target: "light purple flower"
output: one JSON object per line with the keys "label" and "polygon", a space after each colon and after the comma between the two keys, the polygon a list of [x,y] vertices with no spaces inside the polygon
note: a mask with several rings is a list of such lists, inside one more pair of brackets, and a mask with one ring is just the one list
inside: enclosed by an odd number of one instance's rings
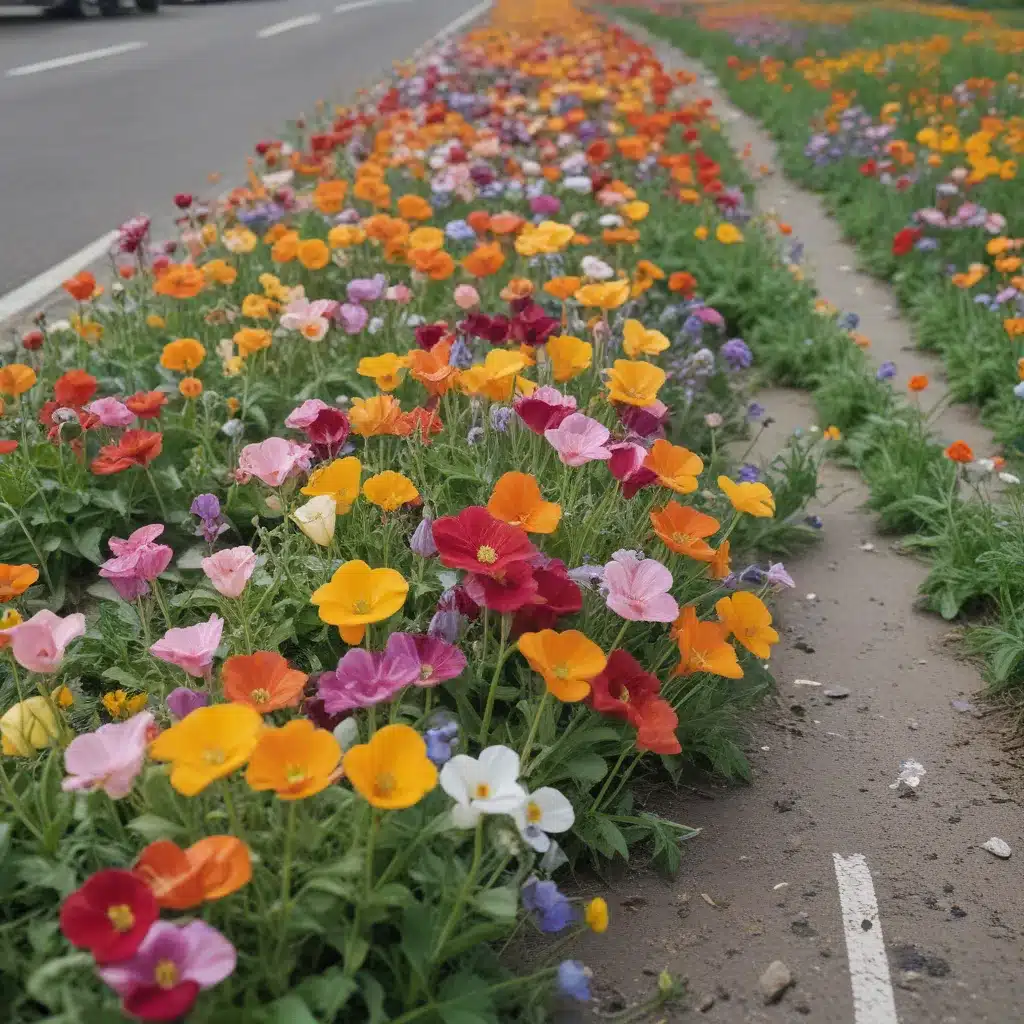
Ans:
{"label": "light purple flower", "polygon": [[109,580],[123,600],[132,601],[149,592],[149,581],[156,579],[167,567],[173,556],[173,550],[169,546],[154,543],[164,530],[163,524],[151,524],[134,531],[128,539],[110,538],[108,544],[115,557],[109,559],[100,566],[99,575]]}
{"label": "light purple flower", "polygon": [[369,319],[369,312],[360,305],[346,302],[341,305],[337,312],[337,318],[345,332],[351,335],[359,334],[365,327]]}
{"label": "light purple flower", "polygon": [[382,298],[387,288],[387,279],[384,274],[378,273],[372,278],[366,278],[354,279],[348,282],[346,292],[349,302],[354,303],[372,302]]}
{"label": "light purple flower", "polygon": [[370,706],[388,700],[402,688],[419,681],[420,664],[415,654],[409,652],[402,634],[392,634],[384,652],[373,652],[360,648],[352,648],[340,660],[335,671],[320,676],[318,693],[328,714]]}
{"label": "light purple flower", "polygon": [[418,556],[424,558],[430,558],[437,554],[438,549],[433,539],[432,529],[433,519],[428,513],[424,512],[422,519],[414,531],[409,543],[411,551]]}
{"label": "light purple flower", "polygon": [[178,666],[190,675],[201,678],[208,675],[212,663],[213,655],[220,642],[225,621],[214,613],[209,620],[187,627],[169,629],[164,636],[150,647],[150,653],[159,659]]}
{"label": "light purple flower", "polygon": [[124,722],[103,725],[93,732],[76,736],[64,752],[65,768],[68,774],[62,783],[62,790],[67,791],[103,789],[111,799],[120,799],[128,795],[145,761],[147,745],[147,730],[155,723],[151,713],[143,711]]}
{"label": "light purple flower", "polygon": [[785,569],[783,563],[770,563],[766,575],[766,582],[773,586],[784,587],[792,589],[796,586],[795,582]]}
{"label": "light purple flower", "polygon": [[86,411],[98,417],[102,425],[107,427],[120,428],[126,427],[135,420],[135,414],[121,401],[113,397],[106,397],[95,400],[86,407]]}
{"label": "light purple flower", "polygon": [[468,618],[458,611],[453,609],[440,609],[435,612],[428,626],[428,634],[452,644],[456,643],[461,637],[465,627],[468,622]]}
{"label": "light purple flower", "polygon": [[210,700],[209,696],[206,692],[194,690],[187,687],[176,687],[167,697],[165,702],[172,715],[179,721],[195,710],[208,705]]}

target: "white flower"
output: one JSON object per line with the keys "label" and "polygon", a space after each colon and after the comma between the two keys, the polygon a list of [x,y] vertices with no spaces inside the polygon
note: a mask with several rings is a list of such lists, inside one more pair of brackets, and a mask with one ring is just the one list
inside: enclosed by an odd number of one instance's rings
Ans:
{"label": "white flower", "polygon": [[316,544],[325,547],[330,544],[334,535],[336,523],[336,503],[334,498],[329,495],[319,495],[312,498],[293,512],[291,517],[305,535]]}
{"label": "white flower", "polygon": [[521,167],[522,173],[529,177],[538,177],[542,172],[541,165],[535,161],[527,160],[522,162]]}
{"label": "white flower", "polygon": [[999,480],[1004,483],[1013,485],[1020,484],[1021,480],[1015,475],[1008,472],[1000,472],[998,475]]}
{"label": "white flower", "polygon": [[592,280],[599,281],[603,281],[612,278],[615,274],[614,269],[603,261],[595,257],[587,255],[583,258],[581,265],[584,275]]}
{"label": "white flower", "polygon": [[604,214],[599,219],[599,225],[604,228],[613,228],[623,226],[623,218],[616,214]]}
{"label": "white flower", "polygon": [[545,853],[552,843],[547,833],[561,833],[571,828],[574,822],[574,812],[570,801],[556,789],[551,787],[543,787],[530,794],[526,795],[525,799],[513,816],[522,837],[536,852]]}
{"label": "white flower", "polygon": [[463,754],[456,755],[443,766],[440,773],[440,786],[456,802],[452,810],[452,821],[458,828],[473,828],[483,814],[515,814],[526,798],[525,790],[517,783],[520,761],[516,752],[501,744],[485,748],[477,759]]}
{"label": "white flower", "polygon": [[571,191],[581,194],[589,194],[592,190],[592,181],[587,175],[572,175],[563,178],[562,187]]}

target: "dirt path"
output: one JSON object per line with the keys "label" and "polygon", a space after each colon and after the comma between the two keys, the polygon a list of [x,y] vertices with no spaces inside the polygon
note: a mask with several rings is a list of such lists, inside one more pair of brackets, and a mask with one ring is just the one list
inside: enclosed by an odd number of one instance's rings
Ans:
{"label": "dirt path", "polygon": [[[780,610],[782,640],[772,661],[780,692],[755,725],[751,753],[756,775],[753,787],[664,799],[657,810],[707,831],[691,845],[678,878],[670,882],[646,875],[624,877],[609,894],[614,926],[606,937],[588,936],[575,954],[595,969],[604,1010],[619,1007],[650,987],[664,966],[690,979],[690,1008],[720,1022],[813,1021],[817,1024],[1003,1024],[1020,1020],[1024,1003],[1024,903],[1020,867],[1024,854],[1019,775],[970,708],[956,709],[983,685],[973,666],[957,660],[945,642],[948,625],[913,610],[924,566],[895,552],[861,509],[867,493],[858,475],[828,467],[818,510],[824,519],[823,543],[787,566],[799,585]],[[919,371],[938,379],[939,365],[916,351],[890,290],[853,270],[857,261],[816,198],[776,175],[759,184],[759,206],[777,209],[806,247],[808,268],[832,303],[860,314],[876,361],[895,360],[902,380]],[[772,143],[704,80],[695,89],[711,97],[737,150],[750,142],[756,161],[774,165]],[[950,409],[940,421],[939,431],[988,452],[991,442],[966,409]],[[769,411],[788,426],[813,422],[805,396],[779,391],[768,396]],[[776,1005],[766,1005],[757,979],[777,959],[784,962],[797,980]],[[919,761],[926,770],[914,797],[890,789],[904,760]],[[849,953],[834,859],[846,859]],[[1016,851],[1003,861],[980,847],[995,835]],[[700,68],[659,43],[658,54],[670,67]],[[877,916],[857,885],[867,872],[873,881]],[[684,1020],[684,1009],[670,1009],[665,1020]],[[848,860],[860,854],[867,871]]]}

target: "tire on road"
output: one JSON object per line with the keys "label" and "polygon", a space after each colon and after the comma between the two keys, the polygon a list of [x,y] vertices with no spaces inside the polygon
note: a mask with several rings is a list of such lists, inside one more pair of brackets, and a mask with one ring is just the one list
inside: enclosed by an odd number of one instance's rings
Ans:
{"label": "tire on road", "polygon": [[153,14],[159,12],[160,6],[160,0],[136,0],[136,5],[139,11],[148,14]]}

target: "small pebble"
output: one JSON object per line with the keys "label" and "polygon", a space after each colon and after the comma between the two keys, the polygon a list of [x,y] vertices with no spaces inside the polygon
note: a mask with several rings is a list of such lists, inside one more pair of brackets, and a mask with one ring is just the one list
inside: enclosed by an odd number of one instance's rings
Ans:
{"label": "small pebble", "polygon": [[991,853],[998,858],[1003,859],[1008,859],[1012,852],[1010,846],[1003,840],[997,837],[993,837],[983,844],[981,847]]}
{"label": "small pebble", "polygon": [[835,700],[847,698],[850,694],[851,691],[847,688],[843,687],[833,687],[827,688],[823,691],[824,696]]}

